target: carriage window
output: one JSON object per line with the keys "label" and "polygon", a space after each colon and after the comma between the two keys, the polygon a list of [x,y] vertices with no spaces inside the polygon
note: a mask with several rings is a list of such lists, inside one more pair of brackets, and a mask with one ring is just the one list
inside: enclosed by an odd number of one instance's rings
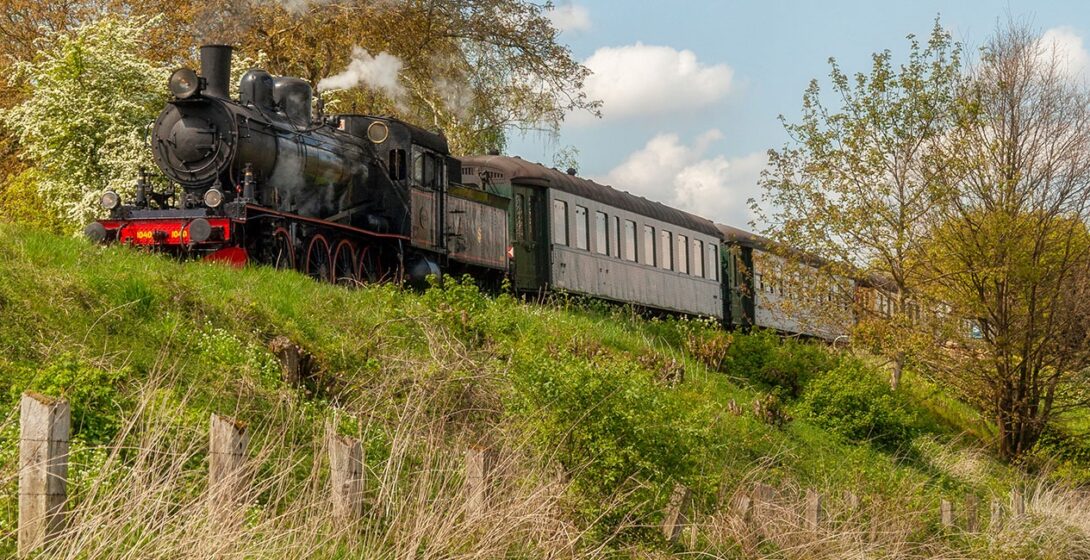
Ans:
{"label": "carriage window", "polygon": [[401,180],[405,179],[407,170],[406,153],[404,149],[394,149],[389,151],[389,165],[388,169],[389,177],[393,180]]}
{"label": "carriage window", "polygon": [[655,231],[652,226],[644,225],[644,264],[655,266]]}
{"label": "carriage window", "polygon": [[688,237],[680,234],[677,237],[677,271],[684,274],[688,274]]}
{"label": "carriage window", "polygon": [[515,194],[515,218],[514,233],[515,241],[523,241],[525,238],[525,206],[524,195],[520,194]]}
{"label": "carriage window", "polygon": [[612,252],[613,256],[620,257],[621,246],[620,243],[620,218],[614,215],[613,221]]}
{"label": "carriage window", "polygon": [[660,252],[660,264],[663,269],[670,270],[673,268],[673,258],[672,233],[664,230],[660,232],[661,249]]}
{"label": "carriage window", "polygon": [[624,259],[634,262],[637,260],[636,243],[636,225],[634,221],[630,220],[625,220],[625,236]]}
{"label": "carriage window", "polygon": [[553,243],[560,245],[568,245],[568,221],[567,202],[560,200],[553,200]]}
{"label": "carriage window", "polygon": [[588,249],[589,245],[588,238],[589,231],[588,222],[588,212],[587,208],[578,205],[575,207],[576,225],[576,246],[580,249]]}
{"label": "carriage window", "polygon": [[705,269],[706,273],[705,277],[712,280],[718,280],[718,276],[720,265],[718,254],[718,246],[710,242],[707,246],[707,260]]}
{"label": "carriage window", "polygon": [[704,277],[706,273],[704,269],[703,254],[704,249],[702,241],[694,239],[692,242],[692,275],[699,277]]}
{"label": "carriage window", "polygon": [[596,212],[596,228],[595,249],[598,254],[609,255],[608,217],[606,214],[602,212]]}

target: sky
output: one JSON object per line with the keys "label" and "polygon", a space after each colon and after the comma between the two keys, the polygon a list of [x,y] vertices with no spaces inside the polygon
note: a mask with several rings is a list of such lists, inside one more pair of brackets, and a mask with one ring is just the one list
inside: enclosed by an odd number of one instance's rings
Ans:
{"label": "sky", "polygon": [[1060,52],[1074,74],[1090,65],[1090,1],[917,1],[845,0],[805,1],[677,0],[670,2],[607,0],[557,0],[550,16],[574,56],[594,72],[584,86],[590,97],[603,101],[601,120],[584,113],[569,114],[558,139],[542,133],[512,134],[505,153],[552,165],[556,152],[574,146],[582,176],[728,224],[749,229],[752,217],[747,199],[760,199],[759,177],[769,148],[780,148],[789,140],[778,117],[794,122],[800,113],[802,93],[812,79],[826,79],[831,56],[849,73],[869,70],[871,54],[889,49],[897,60],[907,52],[909,33],[926,39],[937,16],[955,39],[974,51],[1003,23],[1012,18],[1029,24]]}

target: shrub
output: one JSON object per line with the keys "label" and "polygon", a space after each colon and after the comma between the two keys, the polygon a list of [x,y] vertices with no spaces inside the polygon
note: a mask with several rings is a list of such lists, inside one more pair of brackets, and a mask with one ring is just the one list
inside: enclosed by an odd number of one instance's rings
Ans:
{"label": "shrub", "polygon": [[902,395],[891,390],[882,377],[875,369],[857,360],[844,360],[840,365],[810,382],[803,394],[801,409],[817,424],[850,440],[858,442],[871,442],[879,447],[896,448],[908,442],[917,430],[915,417]]}
{"label": "shrub", "polygon": [[751,334],[736,336],[727,353],[728,371],[783,390],[783,397],[794,399],[798,397],[801,390],[809,381],[821,373],[836,366],[837,358],[824,348],[816,344],[801,342],[792,339],[780,341],[777,335],[770,331],[756,331]]}
{"label": "shrub", "polygon": [[601,529],[611,530],[625,517],[647,518],[658,513],[674,482],[683,480],[692,487],[699,466],[711,451],[710,420],[706,411],[687,402],[680,393],[660,387],[652,376],[632,361],[610,355],[602,355],[588,360],[566,351],[516,356],[511,372],[514,391],[509,395],[506,409],[513,419],[521,419],[546,454],[555,456],[570,475],[581,513],[587,521],[602,519]]}

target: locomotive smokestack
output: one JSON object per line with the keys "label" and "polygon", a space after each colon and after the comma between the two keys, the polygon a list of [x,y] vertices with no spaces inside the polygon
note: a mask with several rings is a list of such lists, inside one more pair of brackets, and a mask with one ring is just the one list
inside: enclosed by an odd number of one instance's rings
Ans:
{"label": "locomotive smokestack", "polygon": [[232,47],[227,45],[204,45],[200,47],[201,72],[206,81],[205,94],[212,97],[228,98],[232,52]]}

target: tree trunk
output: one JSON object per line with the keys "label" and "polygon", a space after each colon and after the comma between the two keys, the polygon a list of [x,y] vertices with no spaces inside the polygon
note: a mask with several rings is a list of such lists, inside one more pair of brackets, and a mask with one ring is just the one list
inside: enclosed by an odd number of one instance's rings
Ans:
{"label": "tree trunk", "polygon": [[898,352],[894,358],[893,365],[891,372],[890,383],[891,387],[894,391],[898,390],[900,385],[905,358],[905,354],[902,352]]}

